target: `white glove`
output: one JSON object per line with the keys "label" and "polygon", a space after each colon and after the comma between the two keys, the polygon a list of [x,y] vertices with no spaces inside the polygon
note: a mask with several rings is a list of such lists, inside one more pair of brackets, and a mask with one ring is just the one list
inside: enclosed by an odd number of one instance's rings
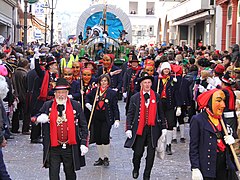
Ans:
{"label": "white glove", "polygon": [[181,114],[181,107],[177,107],[176,114],[176,116],[180,116]]}
{"label": "white glove", "polygon": [[88,151],[88,147],[84,146],[86,145],[81,145],[80,148],[81,152],[81,156],[84,156]]}
{"label": "white glove", "polygon": [[41,114],[41,115],[37,117],[37,122],[40,123],[45,123],[49,122],[49,116],[46,114]]}
{"label": "white glove", "polygon": [[201,172],[197,167],[196,169],[192,169],[192,180],[203,180],[203,177]]}
{"label": "white glove", "polygon": [[114,124],[114,128],[118,128],[119,126],[119,120],[115,120]]}
{"label": "white glove", "polygon": [[90,110],[88,111],[92,111],[92,105],[90,103],[86,103],[86,105],[85,106]]}
{"label": "white glove", "polygon": [[127,130],[125,133],[127,137],[127,138],[131,139],[132,137],[132,131],[131,130]]}
{"label": "white glove", "polygon": [[207,79],[207,83],[213,85],[214,87],[215,83],[214,79],[210,78],[212,77],[208,77]]}
{"label": "white glove", "polygon": [[127,92],[125,92],[124,94],[123,92],[123,97],[126,98],[127,98]]}
{"label": "white glove", "polygon": [[207,90],[201,85],[199,85],[198,88],[200,93],[206,92]]}
{"label": "white glove", "polygon": [[68,96],[71,100],[73,97],[70,93]]}
{"label": "white glove", "polygon": [[115,91],[118,92],[118,89],[116,88],[113,88],[111,89]]}
{"label": "white glove", "polygon": [[235,143],[235,140],[233,136],[231,135],[226,135],[225,137],[224,135],[224,140],[226,144],[231,145]]}
{"label": "white glove", "polygon": [[35,47],[34,53],[35,51],[33,58],[35,59],[39,59],[40,54],[37,47],[36,49]]}

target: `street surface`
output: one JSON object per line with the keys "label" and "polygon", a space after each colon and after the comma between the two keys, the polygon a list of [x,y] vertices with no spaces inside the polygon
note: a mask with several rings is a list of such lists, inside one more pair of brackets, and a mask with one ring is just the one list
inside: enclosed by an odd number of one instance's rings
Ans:
{"label": "street surface", "polygon": [[[124,130],[125,128],[125,104],[120,100],[119,105],[121,116],[121,120],[120,127],[117,129],[112,128],[111,137],[112,135],[110,153],[110,166],[106,168],[104,167],[97,167],[93,166],[94,161],[98,159],[98,155],[96,145],[90,145],[89,150],[86,156],[86,161],[87,165],[77,172],[77,180],[132,180],[132,150],[123,147],[126,138]],[[42,144],[30,144],[29,136],[20,134],[15,136],[15,139],[8,141],[7,147],[3,149],[4,158],[7,169],[10,175],[13,180],[48,180],[48,169],[42,168]],[[188,154],[189,136],[188,134],[190,125],[186,124],[185,132],[187,140],[185,144],[180,143],[172,145],[173,155],[169,156],[166,155],[164,160],[161,160],[156,157],[152,171],[151,178],[153,180],[190,180],[191,178],[190,164]],[[145,163],[145,158],[143,157],[140,171],[140,175],[138,179],[142,179]],[[61,169],[61,180],[65,179],[63,171]],[[179,131],[178,133],[178,142],[180,138]]]}

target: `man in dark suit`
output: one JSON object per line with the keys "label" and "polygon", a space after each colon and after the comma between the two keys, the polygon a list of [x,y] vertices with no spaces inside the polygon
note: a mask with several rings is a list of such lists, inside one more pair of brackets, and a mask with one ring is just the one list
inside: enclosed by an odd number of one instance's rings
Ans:
{"label": "man in dark suit", "polygon": [[62,78],[59,78],[56,83],[56,86],[54,87],[55,95],[55,99],[45,102],[43,106],[40,110],[41,115],[37,117],[37,122],[43,123],[42,130],[43,128],[43,148],[44,152],[43,157],[43,166],[49,169],[49,176],[50,180],[59,180],[60,165],[62,161],[64,166],[64,171],[66,175],[66,179],[76,180],[76,175],[75,171],[79,170],[81,166],[85,166],[85,161],[84,156],[88,151],[87,143],[88,136],[88,132],[86,120],[83,112],[81,108],[81,104],[74,100],[72,100],[67,96],[69,92],[70,87],[66,79]]}
{"label": "man in dark suit", "polygon": [[146,73],[142,73],[142,77],[138,80],[141,87],[141,91],[132,96],[130,100],[129,111],[128,109],[126,124],[126,133],[127,139],[125,143],[125,148],[132,148],[134,152],[133,155],[133,160],[132,160],[134,168],[132,174],[134,179],[137,179],[139,175],[140,164],[144,151],[145,146],[147,146],[147,153],[145,169],[143,175],[143,179],[146,180],[150,179],[151,170],[153,166],[155,155],[155,150],[157,146],[157,142],[160,136],[166,136],[166,120],[163,113],[161,101],[159,95],[151,89],[153,78]]}

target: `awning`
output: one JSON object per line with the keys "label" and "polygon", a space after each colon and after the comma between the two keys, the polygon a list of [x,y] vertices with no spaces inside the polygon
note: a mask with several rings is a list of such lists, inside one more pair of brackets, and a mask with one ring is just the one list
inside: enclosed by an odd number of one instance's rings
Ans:
{"label": "awning", "polygon": [[171,25],[171,26],[184,25],[189,24],[193,22],[196,22],[196,20],[204,19],[209,16],[214,15],[214,10],[210,10],[206,11],[202,13],[197,14],[183,19],[178,21],[173,22]]}

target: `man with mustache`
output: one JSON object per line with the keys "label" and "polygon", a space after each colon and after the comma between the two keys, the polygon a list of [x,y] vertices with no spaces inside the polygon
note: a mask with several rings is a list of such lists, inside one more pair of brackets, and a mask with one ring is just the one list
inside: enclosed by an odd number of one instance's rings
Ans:
{"label": "man with mustache", "polygon": [[70,87],[66,79],[62,78],[59,78],[54,89],[55,99],[45,102],[43,106],[40,110],[41,115],[37,117],[37,123],[43,123],[43,151],[44,149],[43,158],[43,165],[45,168],[49,168],[49,176],[50,180],[59,180],[60,165],[62,161],[63,162],[66,179],[76,180],[76,175],[75,171],[80,170],[81,167],[85,166],[85,161],[84,156],[88,151],[88,132],[86,120],[83,112],[81,108],[81,104],[74,100],[71,100],[68,96],[69,91]]}

